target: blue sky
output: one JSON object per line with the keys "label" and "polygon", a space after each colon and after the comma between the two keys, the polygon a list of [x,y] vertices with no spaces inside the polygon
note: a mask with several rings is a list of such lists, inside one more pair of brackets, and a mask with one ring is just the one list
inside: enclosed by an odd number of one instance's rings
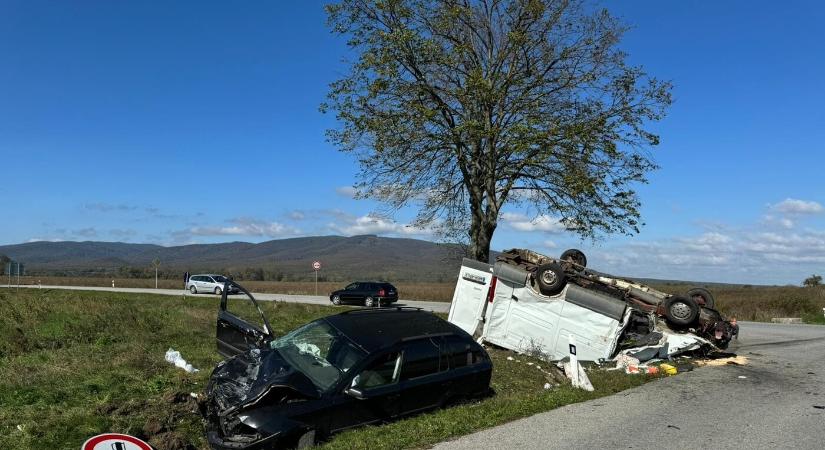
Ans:
{"label": "blue sky", "polygon": [[[365,233],[432,239],[427,233],[405,228],[413,212],[400,210],[391,220],[369,218],[381,205],[350,197],[358,164],[326,142],[323,131],[336,125],[332,116],[318,113],[329,83],[346,71],[344,41],[327,30],[321,2],[226,1],[55,2],[3,0],[0,4],[0,160],[4,169],[0,189],[0,245],[42,240],[96,240],[179,244],[196,242],[259,241],[292,236]],[[814,1],[786,3],[743,1],[711,2],[614,1],[603,4],[634,26],[621,45],[631,59],[657,77],[673,80],[675,102],[666,119],[655,126],[663,141],[653,155],[662,168],[651,175],[649,185],[639,187],[646,227],[633,238],[612,236],[596,243],[581,241],[559,229],[553,217],[526,216],[524,211],[508,209],[493,241],[493,248],[528,247],[553,255],[572,245],[586,250],[594,267],[627,275],[756,283],[799,283],[807,274],[825,272],[825,191],[822,180],[825,144],[825,51],[825,5]]]}

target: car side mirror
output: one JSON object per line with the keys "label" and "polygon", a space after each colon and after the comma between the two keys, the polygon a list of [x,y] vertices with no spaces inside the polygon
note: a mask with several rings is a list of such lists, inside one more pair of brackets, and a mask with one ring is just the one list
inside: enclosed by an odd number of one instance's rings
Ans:
{"label": "car side mirror", "polygon": [[364,400],[366,397],[363,391],[354,387],[349,387],[343,391],[344,393],[345,394],[350,396],[359,400]]}

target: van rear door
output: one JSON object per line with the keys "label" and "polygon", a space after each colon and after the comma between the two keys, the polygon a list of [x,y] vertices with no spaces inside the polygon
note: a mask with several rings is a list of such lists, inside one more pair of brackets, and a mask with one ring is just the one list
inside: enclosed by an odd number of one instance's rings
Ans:
{"label": "van rear door", "polygon": [[448,321],[456,325],[471,335],[475,335],[477,330],[483,322],[488,292],[493,278],[493,266],[474,260],[464,258],[461,267],[449,313]]}

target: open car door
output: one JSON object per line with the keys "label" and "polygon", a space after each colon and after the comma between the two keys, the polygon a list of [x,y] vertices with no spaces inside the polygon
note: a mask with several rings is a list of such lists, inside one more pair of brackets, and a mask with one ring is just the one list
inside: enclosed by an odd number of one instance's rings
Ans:
{"label": "open car door", "polygon": [[[273,338],[272,330],[261,309],[252,295],[240,285],[231,281],[227,281],[224,286],[217,318],[216,337],[218,352],[225,357],[230,357],[257,347],[262,347],[268,344]],[[230,297],[229,293],[232,286],[238,287],[239,293]]]}

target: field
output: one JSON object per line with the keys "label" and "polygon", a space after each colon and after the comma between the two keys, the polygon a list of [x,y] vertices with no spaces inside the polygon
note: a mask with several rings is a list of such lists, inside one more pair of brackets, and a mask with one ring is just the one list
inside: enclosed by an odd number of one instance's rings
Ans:
{"label": "field", "polygon": [[[212,367],[219,361],[214,342],[216,302],[215,297],[181,298],[159,295],[50,290],[11,290],[0,288],[0,401],[0,449],[77,449],[85,439],[100,432],[123,432],[143,437],[159,450],[184,449],[206,449],[201,422],[189,394],[202,392]],[[589,393],[564,385],[545,391],[546,375],[520,355],[518,361],[507,361],[508,351],[490,350],[495,364],[493,386],[498,394],[485,400],[442,410],[387,425],[354,430],[333,438],[323,449],[381,449],[420,448],[453,437],[574,402],[599,397],[642,384],[651,379],[614,372],[592,372],[591,379],[597,391]],[[278,334],[314,318],[341,311],[331,307],[263,302],[264,308]],[[201,372],[189,374],[165,362],[164,353],[171,347],[178,351]]]}
{"label": "field", "polygon": [[[713,293],[716,299],[717,308],[724,313],[739,320],[760,321],[769,321],[774,317],[800,317],[810,323],[825,323],[823,312],[825,305],[825,287],[809,288],[785,286],[715,285],[705,286]],[[451,301],[455,283],[397,283],[401,299],[415,300]],[[241,283],[253,292],[314,295],[315,283],[305,282],[245,281]],[[106,278],[36,277],[21,277],[21,284],[36,284],[40,281],[45,285],[111,286],[111,279]],[[142,279],[125,278],[114,280],[117,287],[154,287],[154,279]],[[679,283],[656,283],[652,286],[668,293],[682,293],[698,285],[691,285]],[[323,295],[343,287],[343,283],[318,282],[318,294]],[[181,288],[182,283],[174,280],[159,280],[159,287],[169,289]]]}

